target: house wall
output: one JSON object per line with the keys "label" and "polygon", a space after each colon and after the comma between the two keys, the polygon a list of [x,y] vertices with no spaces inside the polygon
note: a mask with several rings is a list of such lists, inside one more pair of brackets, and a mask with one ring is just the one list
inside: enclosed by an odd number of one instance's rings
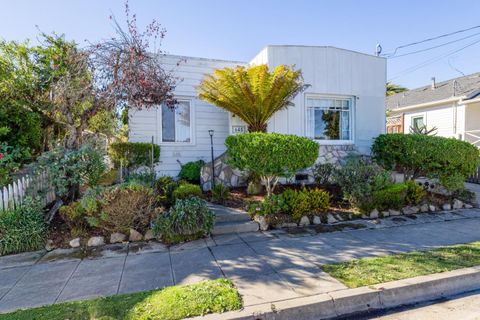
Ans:
{"label": "house wall", "polygon": [[[385,59],[347,50],[330,47],[284,46],[267,46],[267,62],[270,68],[283,64],[292,65],[301,69],[305,83],[310,85],[304,93],[298,95],[292,102],[296,105],[275,114],[268,125],[268,131],[306,136],[306,113],[305,104],[306,96],[310,94],[345,96],[354,96],[353,133],[353,141],[346,143],[355,145],[358,151],[368,154],[372,143],[372,139],[385,131],[385,99],[386,63]],[[338,145],[339,141],[320,141],[320,145]],[[254,61],[263,60],[266,53],[262,53],[262,60],[257,56]]]}
{"label": "house wall", "polygon": [[[385,99],[386,63],[385,59],[341,49],[329,47],[269,46],[264,49],[252,60],[250,64],[261,64],[266,63],[272,68],[281,64],[294,65],[302,70],[305,83],[311,86],[292,101],[296,105],[277,113],[268,124],[268,131],[306,136],[306,120],[305,99],[308,94],[354,97],[353,112],[353,140],[348,142],[328,141],[320,141],[321,146],[329,146],[329,148],[321,147],[321,156],[328,157],[331,163],[339,160],[333,157],[353,148],[363,153],[369,154],[372,139],[385,131]],[[199,160],[210,161],[210,138],[207,130],[214,129],[214,153],[216,158],[225,151],[224,140],[231,133],[232,125],[238,125],[240,121],[221,109],[197,99],[196,88],[206,74],[212,73],[214,69],[239,66],[247,63],[167,55],[163,57],[161,62],[167,70],[173,70],[182,80],[174,91],[178,99],[185,98],[191,100],[191,116],[192,138],[191,143],[161,143],[161,110],[157,108],[149,110],[130,110],[129,126],[130,130],[129,140],[133,142],[150,142],[153,136],[154,142],[161,146],[160,162],[156,168],[159,175],[177,175],[180,169],[179,160],[183,163]]]}
{"label": "house wall", "polygon": [[191,99],[192,117],[192,143],[164,143],[160,142],[161,132],[161,113],[159,108],[148,110],[129,110],[129,140],[133,142],[150,142],[153,135],[155,143],[161,146],[160,161],[155,168],[159,175],[169,175],[176,176],[180,169],[179,160],[183,163],[202,159],[207,162],[211,160],[210,137],[207,130],[214,129],[214,154],[216,158],[225,151],[224,141],[229,133],[229,114],[221,109],[198,99],[196,88],[206,74],[212,73],[215,68],[234,67],[238,65],[244,65],[246,63],[169,55],[161,58],[165,70],[174,70],[176,75],[182,79],[175,91],[176,98],[186,98]]}
{"label": "house wall", "polygon": [[412,110],[404,113],[404,132],[409,134],[412,123],[412,119],[419,116],[424,116],[424,123],[428,129],[435,127],[437,128],[437,136],[461,138],[464,134],[465,126],[465,106],[461,105],[457,105],[457,102],[448,104]]}
{"label": "house wall", "polygon": [[465,129],[464,140],[468,141],[468,142],[472,143],[478,147],[480,147],[480,102],[474,103],[465,105]]}

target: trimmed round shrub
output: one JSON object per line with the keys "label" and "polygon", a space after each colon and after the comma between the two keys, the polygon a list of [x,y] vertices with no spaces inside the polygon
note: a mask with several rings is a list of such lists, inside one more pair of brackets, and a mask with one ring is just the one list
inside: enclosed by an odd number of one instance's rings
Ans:
{"label": "trimmed round shrub", "polygon": [[179,200],[185,199],[193,197],[201,197],[202,195],[202,191],[199,185],[196,185],[188,183],[185,183],[181,184],[174,190],[172,194],[174,201]]}
{"label": "trimmed round shrub", "polygon": [[298,190],[288,189],[284,192],[281,195],[286,206],[287,212],[291,216],[294,221],[299,221],[304,216],[311,216],[325,212],[329,208],[331,196],[328,192],[317,188],[315,189],[310,189]]}
{"label": "trimmed round shrub", "polygon": [[215,215],[207,206],[205,201],[195,197],[177,201],[173,207],[165,214],[160,215],[153,221],[153,230],[155,235],[160,238],[166,243],[171,244],[198,239],[208,235],[212,230],[214,223]]}
{"label": "trimmed round shrub", "polygon": [[[142,166],[146,166],[150,165],[151,161],[152,144],[150,143],[136,142],[138,143],[130,142],[114,142],[109,145],[108,152],[109,157],[117,168],[120,166],[120,162],[123,161],[123,165],[128,168],[134,168]],[[160,155],[160,146],[153,144],[153,158],[154,162],[158,162]]]}
{"label": "trimmed round shrub", "polygon": [[279,177],[291,177],[297,172],[311,167],[315,162],[318,157],[319,151],[319,147],[317,143],[307,138],[297,136],[274,133],[265,133],[256,132],[252,133],[246,133],[228,136],[225,141],[228,157],[228,163],[234,167],[242,171],[251,172],[259,176],[266,187],[268,196],[272,194]]}
{"label": "trimmed round shrub", "polygon": [[10,254],[38,250],[44,247],[47,233],[47,227],[44,221],[44,214],[41,203],[31,198],[26,198],[20,207],[14,210],[0,212],[0,255]]}
{"label": "trimmed round shrub", "polygon": [[402,170],[405,174],[407,179],[414,179],[421,176],[425,176],[431,178],[438,178],[443,186],[451,191],[462,188],[465,178],[473,174],[480,163],[480,153],[479,149],[467,142],[455,139],[417,134],[384,134],[377,137],[372,147],[373,157],[379,164],[388,169],[392,169],[396,168]]}
{"label": "trimmed round shrub", "polygon": [[202,160],[197,160],[199,161],[189,162],[181,166],[181,169],[178,175],[179,178],[188,181],[189,183],[198,184],[200,183],[200,175],[201,169],[204,165],[206,163]]}

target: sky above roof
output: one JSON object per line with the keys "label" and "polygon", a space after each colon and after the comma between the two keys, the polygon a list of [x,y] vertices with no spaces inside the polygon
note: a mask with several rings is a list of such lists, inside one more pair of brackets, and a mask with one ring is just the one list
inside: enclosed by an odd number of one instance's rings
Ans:
{"label": "sky above roof", "polygon": [[[377,43],[381,44],[384,53],[393,52],[396,47],[480,24],[478,17],[480,2],[475,0],[439,1],[430,0],[410,1],[338,0],[334,1],[298,0],[175,0],[163,1],[130,0],[130,8],[136,13],[139,26],[144,26],[154,18],[168,30],[162,48],[172,54],[232,60],[249,61],[267,44],[328,45],[373,54]],[[30,38],[34,42],[40,30],[48,33],[54,31],[82,44],[87,39],[91,42],[114,35],[109,15],[114,14],[119,21],[124,21],[124,2],[119,0],[9,0],[1,3],[0,20],[0,39],[22,41]],[[427,48],[463,38],[464,40],[421,53],[388,59],[388,71],[387,78],[398,84],[413,88],[428,84],[433,75],[440,81],[480,71],[480,28],[467,32],[399,50],[398,55]]]}

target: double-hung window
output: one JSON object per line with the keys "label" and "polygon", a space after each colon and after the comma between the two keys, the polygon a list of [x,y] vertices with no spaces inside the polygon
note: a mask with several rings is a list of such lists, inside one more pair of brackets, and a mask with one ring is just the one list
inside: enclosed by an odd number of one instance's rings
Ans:
{"label": "double-hung window", "polygon": [[306,109],[307,113],[306,118],[306,130],[307,136],[316,140],[337,140],[348,141],[353,140],[352,135],[352,98],[311,97],[307,97],[306,102]]}
{"label": "double-hung window", "polygon": [[415,129],[420,130],[424,128],[425,126],[424,117],[422,116],[415,116],[417,117],[412,117],[412,128]]}
{"label": "double-hung window", "polygon": [[177,104],[173,109],[163,104],[161,108],[162,116],[162,143],[191,143],[191,104],[189,100],[177,100]]}

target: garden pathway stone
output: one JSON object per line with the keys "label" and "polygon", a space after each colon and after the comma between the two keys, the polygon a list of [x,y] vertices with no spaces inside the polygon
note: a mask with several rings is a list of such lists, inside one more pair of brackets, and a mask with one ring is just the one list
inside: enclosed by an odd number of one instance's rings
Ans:
{"label": "garden pathway stone", "polygon": [[320,269],[323,264],[340,262],[358,258],[376,256],[476,241],[480,241],[480,209],[464,209],[443,213],[426,213],[413,216],[400,216],[377,220],[359,221],[367,228],[326,233],[318,233],[314,226],[310,228],[254,232],[215,236],[169,247],[156,241],[109,245],[92,249],[57,249],[47,253],[43,251],[0,257],[0,313],[42,305],[116,294],[157,289],[177,284],[187,284],[209,279],[224,277],[230,278],[243,296],[245,306],[340,290],[346,287]]}

